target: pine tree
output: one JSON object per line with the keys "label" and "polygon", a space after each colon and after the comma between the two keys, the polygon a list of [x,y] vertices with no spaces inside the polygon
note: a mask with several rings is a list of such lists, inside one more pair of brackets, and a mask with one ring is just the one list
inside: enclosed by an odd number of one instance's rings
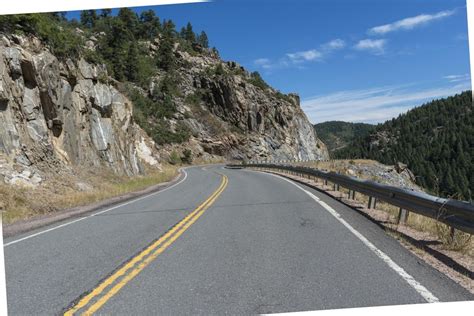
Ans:
{"label": "pine tree", "polygon": [[132,41],[130,44],[128,51],[126,62],[125,75],[127,79],[128,80],[132,82],[136,82],[138,78],[139,57],[138,48],[136,42]]}
{"label": "pine tree", "polygon": [[175,27],[173,21],[169,20],[165,22],[164,21],[162,36],[157,56],[157,65],[164,70],[168,71],[173,69],[175,65],[174,48]]}
{"label": "pine tree", "polygon": [[95,26],[96,24],[97,18],[96,11],[94,10],[83,10],[85,11],[81,11],[80,18],[81,24],[86,27],[91,28]]}
{"label": "pine tree", "polygon": [[207,35],[203,30],[198,37],[197,40],[198,44],[202,46],[203,48],[207,48],[209,47],[209,43]]}
{"label": "pine tree", "polygon": [[150,40],[151,40],[157,37],[157,36],[161,30],[161,26],[159,18],[156,16],[154,11],[152,10],[146,10],[148,11],[143,11],[140,16],[140,34],[141,32],[143,38]]}
{"label": "pine tree", "polygon": [[191,43],[195,43],[196,41],[196,37],[191,24],[192,23],[188,22],[184,31],[184,39]]}
{"label": "pine tree", "polygon": [[101,18],[106,18],[110,16],[111,16],[112,12],[112,10],[110,9],[102,9],[100,15]]}

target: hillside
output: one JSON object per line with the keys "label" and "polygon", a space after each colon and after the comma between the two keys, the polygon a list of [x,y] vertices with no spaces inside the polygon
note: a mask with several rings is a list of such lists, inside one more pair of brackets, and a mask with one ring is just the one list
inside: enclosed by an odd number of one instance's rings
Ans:
{"label": "hillside", "polygon": [[367,136],[358,138],[345,148],[334,152],[334,157],[343,159],[364,158],[373,159],[386,164],[393,164],[397,162],[404,162],[417,176],[417,183],[436,194],[468,200],[473,198],[474,186],[474,116],[471,91],[466,91],[460,94],[450,97],[433,101],[413,109],[398,117],[379,125]]}
{"label": "hillside", "polygon": [[171,20],[161,21],[152,10],[144,12],[139,16],[129,9],[121,9],[116,17],[108,10],[81,12],[81,21],[69,21],[60,13],[0,16],[0,173],[6,183],[36,186],[49,175],[66,172],[77,167],[106,168],[118,174],[134,175],[143,173],[147,166],[160,167],[162,162],[176,163],[182,160],[190,163],[194,157],[202,160],[263,158],[276,159],[323,159],[328,157],[326,147],[318,138],[299,104],[299,97],[294,94],[285,95],[267,85],[257,72],[251,73],[236,63],[223,61],[215,48],[210,48],[206,32],[195,33],[190,23],[178,32]]}
{"label": "hillside", "polygon": [[336,150],[344,148],[356,138],[361,137],[365,137],[375,127],[371,124],[359,123],[355,123],[339,121],[329,121],[324,123],[315,124],[314,127],[319,137],[326,145],[329,151],[332,152]]}

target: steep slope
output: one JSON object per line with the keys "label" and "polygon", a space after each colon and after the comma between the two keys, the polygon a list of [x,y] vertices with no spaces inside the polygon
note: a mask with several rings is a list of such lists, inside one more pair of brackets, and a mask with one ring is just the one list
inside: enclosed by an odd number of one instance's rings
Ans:
{"label": "steep slope", "polygon": [[314,127],[319,137],[327,146],[329,151],[332,152],[347,146],[350,143],[356,138],[363,137],[367,135],[372,129],[373,131],[374,126],[370,124],[360,123],[354,123],[339,121],[329,121],[324,123],[315,124]]}
{"label": "steep slope", "polygon": [[161,23],[152,13],[139,17],[130,9],[121,9],[116,17],[105,14],[99,18],[91,11],[81,14],[95,20],[84,19],[82,26],[56,13],[9,16],[0,17],[0,171],[4,182],[35,186],[48,174],[67,172],[72,168],[105,168],[118,174],[135,175],[144,172],[144,163],[159,167],[160,161],[166,160],[174,163],[182,157],[198,157],[205,161],[212,158],[237,159],[261,158],[278,159],[328,159],[327,148],[318,138],[299,104],[299,97],[293,94],[285,95],[267,85],[257,73],[250,73],[234,62],[224,62],[219,56],[217,50],[208,48],[205,34],[195,35],[190,25],[178,35],[171,20]]}
{"label": "steep slope", "polygon": [[[177,71],[180,78],[179,90],[183,91],[182,95],[174,96],[173,99],[178,108],[178,114],[174,116],[178,122],[182,120],[183,124],[189,128],[194,139],[198,141],[204,151],[231,159],[258,158],[289,159],[307,159],[314,160],[327,158],[327,152],[325,146],[316,136],[306,116],[300,107],[298,95],[284,95],[268,86],[260,86],[253,84],[253,76],[235,62],[224,62],[214,55],[194,57],[187,53],[178,51],[178,62],[189,67],[178,67]],[[161,78],[155,78],[157,85]]]}
{"label": "steep slope", "polygon": [[1,160],[0,171],[7,183],[38,184],[41,180],[41,172],[60,172],[70,165],[108,168],[119,174],[135,175],[141,172],[143,166],[140,157],[156,165],[157,161],[146,156],[148,146],[152,146],[152,142],[132,119],[132,103],[109,83],[100,81],[99,77],[107,78],[106,71],[103,67],[93,66],[82,59],[74,60],[60,61],[36,38],[12,35],[2,37],[0,43],[0,155]]}
{"label": "steep slope", "polygon": [[374,159],[386,164],[393,164],[399,161],[407,164],[410,169],[417,175],[417,183],[435,193],[462,199],[472,199],[474,190],[474,110],[471,91],[466,91],[455,96],[433,101],[409,111],[405,114],[379,125],[368,136],[359,138],[347,147],[335,152],[335,158],[365,158]]}

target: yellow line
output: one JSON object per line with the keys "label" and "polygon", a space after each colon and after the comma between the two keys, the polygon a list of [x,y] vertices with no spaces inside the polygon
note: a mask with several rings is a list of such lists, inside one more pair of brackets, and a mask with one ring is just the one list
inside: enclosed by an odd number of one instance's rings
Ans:
{"label": "yellow line", "polygon": [[[176,237],[170,238],[170,240],[161,247],[159,248],[148,258],[139,264],[138,267],[131,271],[119,284],[124,283],[119,289],[128,282],[131,278],[127,279],[133,272],[142,267],[139,271],[134,274],[132,278],[155,258],[175,240],[193,223],[201,216],[204,212],[217,198],[224,190],[228,182],[227,177],[223,175],[222,181],[219,187],[212,195],[196,208],[193,212],[189,214],[169,231],[135,257],[105,280],[91,292],[83,298],[74,306],[63,314],[68,316],[72,315],[85,306],[94,298],[101,294],[108,286],[114,283],[117,279],[125,274],[146,256],[162,244],[162,243],[176,232]],[[107,300],[119,291],[117,290],[105,300],[97,308],[104,304]],[[103,298],[92,306],[91,309],[100,301],[102,301]],[[115,286],[107,295],[118,286]],[[89,309],[86,314],[92,313]],[[153,259],[148,260],[151,256]],[[127,282],[123,283],[126,278]],[[162,247],[163,249],[159,251]]]}
{"label": "yellow line", "polygon": [[[87,315],[90,315],[94,313],[104,304],[119,291],[124,286],[137,275],[150,263],[169,246],[187,230],[206,210],[217,199],[220,194],[224,191],[225,187],[219,191],[219,192],[205,207],[194,217],[178,232],[173,236],[153,253],[142,262],[128,274],[107,293],[104,295],[84,313]],[[226,184],[227,186],[227,179]]]}

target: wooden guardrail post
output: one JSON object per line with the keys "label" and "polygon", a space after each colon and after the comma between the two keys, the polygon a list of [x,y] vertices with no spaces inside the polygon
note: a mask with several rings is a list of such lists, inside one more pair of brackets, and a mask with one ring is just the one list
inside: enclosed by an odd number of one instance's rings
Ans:
{"label": "wooden guardrail post", "polygon": [[397,224],[402,223],[406,223],[408,218],[409,213],[406,209],[400,208],[399,211],[397,219]]}
{"label": "wooden guardrail post", "polygon": [[368,207],[368,209],[375,209],[376,205],[376,198],[371,196],[369,196]]}

